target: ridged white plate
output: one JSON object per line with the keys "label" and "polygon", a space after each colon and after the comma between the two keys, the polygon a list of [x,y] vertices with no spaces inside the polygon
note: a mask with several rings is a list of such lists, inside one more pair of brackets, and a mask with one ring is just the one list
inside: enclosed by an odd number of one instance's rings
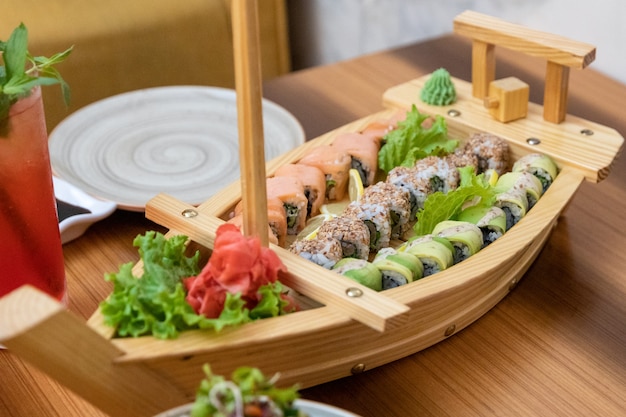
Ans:
{"label": "ridged white plate", "polygon": [[[360,417],[355,414],[349,412],[333,406],[313,401],[301,399],[297,399],[294,404],[297,408],[304,412],[310,417]],[[190,403],[159,414],[154,417],[189,417],[192,405]]]}
{"label": "ridged white plate", "polygon": [[[54,174],[90,194],[116,203],[119,208],[134,211],[143,211],[147,202],[157,194],[163,192],[190,204],[201,204],[219,190],[239,178],[238,129],[235,91],[230,89],[198,86],[173,86],[139,90],[110,97],[82,108],[65,119],[51,132],[49,140],[51,162]],[[264,98],[263,111],[265,158],[269,160],[302,144],[306,140],[301,124],[287,110]]]}

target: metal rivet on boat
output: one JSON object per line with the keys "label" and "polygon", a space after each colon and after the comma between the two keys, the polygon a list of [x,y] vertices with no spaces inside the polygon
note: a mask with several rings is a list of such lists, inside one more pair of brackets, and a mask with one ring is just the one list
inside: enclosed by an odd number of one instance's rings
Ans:
{"label": "metal rivet on boat", "polygon": [[451,117],[459,117],[461,114],[461,112],[455,109],[451,109],[446,113]]}
{"label": "metal rivet on boat", "polygon": [[365,364],[361,363],[354,365],[351,369],[351,373],[354,374],[359,374],[364,372],[366,368]]}
{"label": "metal rivet on boat", "polygon": [[453,324],[446,328],[444,335],[447,337],[451,336],[455,331],[456,330],[456,326],[457,325]]}
{"label": "metal rivet on boat", "polygon": [[531,137],[526,140],[528,144],[533,146],[538,145],[541,143],[541,140],[537,138]]}
{"label": "metal rivet on boat", "polygon": [[516,286],[518,282],[517,279],[513,279],[510,283],[508,288],[510,292],[511,291],[516,287]]}
{"label": "metal rivet on boat", "polygon": [[590,129],[583,129],[579,132],[583,135],[588,136],[592,136],[594,133],[594,131]]}
{"label": "metal rivet on boat", "polygon": [[346,289],[346,295],[353,298],[361,297],[363,295],[363,291],[361,289],[353,287],[349,287],[351,288]]}
{"label": "metal rivet on boat", "polygon": [[184,217],[188,218],[192,218],[198,216],[199,213],[196,210],[192,209],[186,209],[182,211],[181,215]]}

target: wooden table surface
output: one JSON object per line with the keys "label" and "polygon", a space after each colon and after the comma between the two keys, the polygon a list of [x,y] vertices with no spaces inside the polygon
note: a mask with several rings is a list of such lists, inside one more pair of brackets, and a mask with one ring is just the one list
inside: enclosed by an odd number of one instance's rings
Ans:
{"label": "wooden table surface", "polygon": [[[598,184],[584,183],[563,215],[541,254],[517,287],[494,308],[475,323],[433,347],[387,365],[354,376],[306,389],[302,393],[304,398],[330,403],[366,417],[398,416],[626,416],[626,278],[626,162],[623,157],[617,161],[608,179]],[[381,98],[385,89],[444,67],[455,77],[471,80],[471,47],[467,40],[451,35],[327,66],[299,71],[265,83],[263,95],[287,108],[302,122],[308,139],[382,109]],[[100,301],[108,295],[111,286],[103,280],[103,273],[117,271],[121,263],[138,260],[132,239],[148,230],[166,231],[137,213],[119,211],[90,228],[84,236],[64,246],[71,310],[86,318],[92,315]],[[0,416],[103,416],[101,412],[6,350],[0,352]],[[595,72],[592,68],[571,71],[567,112],[616,129],[622,136],[626,135],[626,86]],[[531,101],[542,102],[545,62],[498,49],[496,78],[514,75],[531,85]]]}

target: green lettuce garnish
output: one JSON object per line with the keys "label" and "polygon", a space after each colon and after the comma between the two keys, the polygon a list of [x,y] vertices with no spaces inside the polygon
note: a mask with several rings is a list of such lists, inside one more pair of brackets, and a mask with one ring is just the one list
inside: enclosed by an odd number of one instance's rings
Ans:
{"label": "green lettuce garnish", "polygon": [[184,234],[166,238],[162,233],[148,232],[144,235],[136,237],[133,243],[139,250],[139,254],[143,264],[143,273],[140,278],[133,275],[133,263],[127,263],[120,266],[119,272],[105,275],[105,280],[112,282],[114,286],[111,295],[99,305],[106,324],[115,328],[117,335],[121,337],[151,335],[161,339],[176,338],[180,331],[192,329],[211,329],[220,332],[224,327],[243,324],[257,319],[271,317],[286,313],[289,302],[282,298],[283,287],[279,281],[263,285],[258,290],[261,295],[261,300],[252,310],[248,309],[240,294],[227,294],[224,306],[218,318],[208,318],[202,315],[198,315],[186,300],[186,291],[182,279],[199,274],[199,251],[189,257],[185,255],[187,238]]}
{"label": "green lettuce garnish", "polygon": [[168,239],[162,233],[148,232],[143,236],[137,236],[132,243],[138,248],[143,264],[143,275],[138,278],[133,275],[133,263],[122,264],[118,273],[105,274],[105,280],[112,282],[114,286],[112,293],[100,306],[106,324],[116,328],[118,336],[131,336],[135,337],[151,333],[158,338],[171,338],[177,335],[178,331],[193,327],[199,321],[192,308],[185,300],[186,294],[182,282],[183,278],[195,275],[199,272],[198,262],[199,252],[188,258],[185,254],[187,237],[182,235],[174,236]]}
{"label": "green lettuce garnish", "polygon": [[430,156],[443,156],[455,150],[459,141],[448,139],[446,120],[437,114],[431,127],[425,128],[421,125],[430,116],[420,113],[414,104],[411,111],[407,112],[406,120],[398,122],[398,127],[387,134],[384,138],[385,143],[381,148],[378,155],[379,167],[387,173],[397,166],[413,166],[417,160]]}
{"label": "green lettuce garnish", "polygon": [[431,233],[435,226],[442,221],[453,219],[461,212],[465,204],[471,202],[475,205],[477,204],[489,206],[493,205],[496,195],[495,189],[488,183],[483,174],[475,175],[473,166],[458,168],[460,175],[460,183],[459,187],[446,193],[440,192],[436,192],[428,196],[424,203],[424,207],[417,212],[417,221],[414,226],[414,230],[417,236],[421,236]]}

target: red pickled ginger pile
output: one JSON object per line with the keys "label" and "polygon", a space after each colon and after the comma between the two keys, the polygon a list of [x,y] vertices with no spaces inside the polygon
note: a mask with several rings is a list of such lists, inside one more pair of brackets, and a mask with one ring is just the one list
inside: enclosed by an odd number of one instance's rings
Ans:
{"label": "red pickled ginger pile", "polygon": [[[280,271],[286,272],[286,268],[278,256],[271,249],[261,246],[259,237],[249,237],[243,236],[239,229],[231,224],[223,224],[217,230],[215,244],[213,251],[208,263],[197,276],[185,279],[184,283],[188,291],[186,301],[190,304],[197,314],[203,315],[208,318],[218,318],[223,309],[227,294],[240,294],[248,309],[253,309],[261,300],[262,296],[259,290],[262,286],[276,282]],[[285,295],[281,295],[284,299],[288,299]]]}

